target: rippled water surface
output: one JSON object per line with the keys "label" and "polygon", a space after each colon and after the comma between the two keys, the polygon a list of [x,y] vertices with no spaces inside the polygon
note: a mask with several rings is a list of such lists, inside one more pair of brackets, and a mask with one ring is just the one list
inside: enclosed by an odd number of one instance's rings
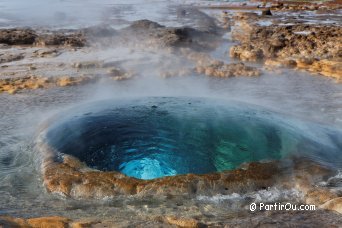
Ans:
{"label": "rippled water surface", "polygon": [[[250,108],[243,103],[233,103],[222,100],[186,98],[147,98],[141,99],[129,99],[125,101],[101,101],[88,104],[63,113],[60,121],[57,117],[48,129],[46,135],[46,142],[60,153],[73,155],[93,168],[105,171],[119,171],[127,175],[142,179],[150,179],[167,176],[190,173],[202,174],[233,169],[245,162],[264,160],[273,160],[292,155],[303,156],[303,152],[321,162],[326,161],[334,162],[342,160],[340,152],[342,148],[338,143],[342,136],[339,132],[312,126],[308,123],[294,122],[264,111]],[[324,134],[325,139],[318,140],[305,132],[306,126],[318,133]],[[325,145],[326,139],[332,145]]]}

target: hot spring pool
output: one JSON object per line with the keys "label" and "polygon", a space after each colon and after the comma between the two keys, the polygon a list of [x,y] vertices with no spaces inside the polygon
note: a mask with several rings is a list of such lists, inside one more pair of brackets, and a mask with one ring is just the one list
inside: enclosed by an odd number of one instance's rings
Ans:
{"label": "hot spring pool", "polygon": [[[56,152],[55,159],[61,159],[63,154],[71,155],[77,158],[91,168],[103,171],[118,171],[128,176],[143,179],[150,179],[187,173],[202,174],[234,169],[243,163],[247,162],[265,160],[276,160],[295,155],[309,155],[314,157],[321,156],[321,162],[327,157],[338,156],[341,146],[335,143],[327,146],[300,128],[298,122],[294,122],[272,113],[241,103],[231,102],[206,98],[187,98],[165,97],[155,98],[136,98],[117,100],[98,101],[73,108],[54,118],[45,131],[45,140]],[[328,156],[322,156],[325,152]]]}

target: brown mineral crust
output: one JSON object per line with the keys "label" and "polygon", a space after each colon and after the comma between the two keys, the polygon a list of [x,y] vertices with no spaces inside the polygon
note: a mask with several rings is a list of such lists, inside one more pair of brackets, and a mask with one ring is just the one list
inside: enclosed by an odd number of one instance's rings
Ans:
{"label": "brown mineral crust", "polygon": [[330,1],[320,1],[314,2],[316,1],[311,2],[307,1],[272,1],[271,9],[277,11],[296,10],[296,11],[305,10],[310,10],[312,11],[317,10],[321,8],[336,9],[341,9],[342,7],[341,3],[342,4],[341,0],[334,0]]}
{"label": "brown mineral crust", "polygon": [[[82,167],[75,167],[74,163],[78,163],[77,159],[68,158],[67,163],[53,163],[44,167],[44,183],[49,191],[63,194],[69,196],[73,195],[76,197],[84,197],[93,198],[102,197],[120,194],[135,194],[135,187],[137,183],[134,178],[128,178],[121,174],[116,172],[104,172],[88,170],[84,171],[80,169]],[[72,192],[73,188],[78,191]],[[75,160],[77,161],[70,162],[70,160]]]}
{"label": "brown mineral crust", "polygon": [[71,220],[67,218],[58,216],[53,216],[51,217],[47,217],[35,218],[27,219],[27,223],[32,227],[43,228],[53,227],[60,228],[66,228],[70,226],[68,225]]}
{"label": "brown mineral crust", "polygon": [[305,204],[312,204],[318,206],[322,205],[331,200],[341,197],[341,193],[335,192],[327,187],[316,186],[318,182],[326,181],[328,177],[334,176],[336,174],[333,170],[326,168],[311,161],[304,159],[295,159],[293,169],[293,179],[289,178],[289,181],[291,181],[295,188],[302,192],[304,194]]}
{"label": "brown mineral crust", "polygon": [[159,24],[155,22],[147,20],[140,20],[134,22],[129,26],[119,31],[120,32],[119,36],[120,40],[132,43],[136,45],[142,45],[146,48],[147,47],[152,47],[163,48],[167,47],[176,48],[188,47],[189,48],[198,50],[211,49],[217,46],[218,41],[220,40],[220,36],[214,32],[213,32],[216,28],[210,28],[212,31],[203,31],[196,29],[188,27],[166,27]]}
{"label": "brown mineral crust", "polygon": [[73,77],[67,76],[57,77],[53,77],[47,78],[49,77],[29,76],[24,77],[0,79],[0,92],[8,92],[9,94],[13,94],[21,90],[25,89],[29,89],[48,88],[59,86],[60,87],[76,85],[83,84],[95,80],[95,78],[88,76]]}
{"label": "brown mineral crust", "polygon": [[[69,228],[92,227],[175,227],[261,227],[273,227],[277,226],[281,227],[285,224],[291,227],[340,227],[342,217],[335,213],[330,212],[324,208],[313,211],[279,211],[257,212],[252,214],[248,213],[240,216],[226,216],[222,217],[210,216],[202,216],[202,218],[198,218],[198,216],[191,217],[187,217],[179,215],[162,215],[142,217],[138,216],[134,221],[126,219],[122,221],[114,219],[107,219],[101,220],[94,218],[85,218],[74,220],[63,217],[46,217],[32,218],[36,222],[33,226],[26,221],[31,219],[16,218],[7,216],[0,216],[0,226],[6,227],[40,228],[39,227],[49,228],[51,227],[58,228],[71,227]],[[335,208],[333,200],[328,205]],[[339,200],[336,198],[335,202]]]}
{"label": "brown mineral crust", "polygon": [[0,29],[0,43],[4,44],[13,45],[31,45],[34,43],[37,36],[37,35],[33,30],[29,29]]}
{"label": "brown mineral crust", "polygon": [[[270,8],[273,11],[303,11],[301,10],[313,11],[321,9],[333,9],[333,10],[342,8],[342,4],[341,0],[323,1],[305,1],[295,0],[291,1],[283,0],[268,0],[267,3],[271,3]],[[255,0],[249,1],[251,2],[237,4],[233,2],[234,3],[226,3],[217,5],[213,4],[202,6],[199,8],[221,9],[232,10],[257,10],[264,9],[267,1]]]}
{"label": "brown mineral crust", "polygon": [[301,25],[301,24],[286,26],[280,26],[276,25],[268,26],[259,26],[249,21],[243,21],[238,24],[238,28],[232,34],[233,38],[241,43],[230,48],[230,54],[231,57],[240,59],[244,61],[265,61],[269,65],[282,65],[296,67],[326,76],[334,78],[338,81],[341,81],[342,57],[342,28],[338,26],[312,25]]}
{"label": "brown mineral crust", "polygon": [[[134,77],[137,74],[131,70],[126,70],[120,67],[116,63],[116,67],[109,67],[108,63],[104,63],[103,61],[85,61],[81,62],[75,62],[67,66],[59,64],[41,64],[26,63],[19,65],[19,71],[15,65],[11,65],[10,69],[14,69],[14,71],[8,70],[9,66],[5,65],[0,67],[7,70],[1,75],[0,82],[0,93],[5,92],[10,94],[14,94],[23,90],[49,89],[50,88],[82,85],[103,80],[114,80],[118,81],[123,80],[128,80]],[[54,49],[41,49],[33,52],[34,56],[39,55],[37,56],[44,55],[42,57],[58,54],[58,49],[52,48]],[[43,71],[47,66],[50,70],[51,65],[54,72],[56,68],[63,66],[63,70],[67,69],[70,75],[58,75],[58,72],[48,73]],[[101,73],[89,73],[88,69],[98,70]],[[0,55],[0,63],[3,57],[8,60],[8,54]],[[24,58],[20,53],[19,57]],[[71,69],[67,67],[77,68],[75,69]],[[18,57],[15,56],[16,60]]]}
{"label": "brown mineral crust", "polygon": [[315,59],[311,61],[306,65],[304,65],[306,66],[300,65],[301,60],[297,61],[297,67],[300,68],[307,69],[308,71],[320,73],[322,75],[330,77],[335,78],[337,82],[341,82],[342,80],[342,61],[340,60],[328,60],[326,59],[320,60]]}
{"label": "brown mineral crust", "polygon": [[319,207],[325,209],[329,210],[332,210],[337,212],[341,214],[342,214],[342,197],[336,197],[338,198],[334,198],[326,202]]}
{"label": "brown mineral crust", "polygon": [[86,221],[82,220],[78,221],[74,221],[68,218],[59,216],[41,217],[25,219],[23,218],[18,218],[7,216],[1,216],[0,219],[0,227],[3,227],[8,228],[6,227],[13,228],[17,227],[20,228],[69,228],[67,227],[76,228],[86,228],[91,227],[97,223],[100,223],[97,221]]}
{"label": "brown mineral crust", "polygon": [[86,42],[84,35],[80,32],[73,32],[69,33],[59,32],[38,32],[31,29],[21,28],[15,28],[13,29],[0,29],[0,44],[15,45],[23,45],[46,46],[64,46],[77,47],[81,47],[85,46]]}
{"label": "brown mineral crust", "polygon": [[256,67],[247,66],[243,63],[233,63],[227,64],[222,61],[213,59],[210,55],[206,53],[193,51],[188,49],[181,49],[180,52],[187,59],[194,62],[196,65],[195,69],[196,73],[203,74],[210,76],[224,78],[239,76],[258,76],[262,73]]}
{"label": "brown mineral crust", "polygon": [[189,218],[179,218],[175,216],[165,216],[165,222],[166,222],[172,225],[176,225],[177,227],[186,228],[197,228],[202,226],[202,227],[204,226],[197,221],[197,220]]}
{"label": "brown mineral crust", "polygon": [[282,186],[286,188],[295,188],[304,194],[304,199],[307,204],[311,204],[339,212],[341,207],[341,195],[333,192],[327,188],[315,186],[315,183],[319,182],[332,175],[332,171],[311,163],[307,164],[300,162],[294,164],[292,174],[283,170],[278,162],[271,162],[265,163],[253,162],[245,165],[239,169],[217,173],[204,174],[200,175],[192,174],[172,176],[150,180],[142,180],[126,176],[117,172],[107,172],[95,171],[88,168],[77,159],[70,156],[65,156],[63,163],[51,162],[43,168],[43,172],[44,184],[49,192],[56,193],[75,198],[99,198],[110,197],[118,195],[138,195],[142,196],[157,195],[178,195],[209,194],[230,194],[236,192],[243,193],[265,189],[274,186]]}
{"label": "brown mineral crust", "polygon": [[19,227],[23,228],[27,228],[31,227],[27,222],[25,219],[21,218],[16,218],[8,216],[1,216],[0,219],[0,227],[11,227],[15,228]]}
{"label": "brown mineral crust", "polygon": [[66,158],[63,163],[51,162],[43,168],[44,183],[49,191],[77,198],[102,198],[106,196],[111,196],[123,194],[128,195],[140,194],[141,195],[164,194],[191,194],[199,192],[231,192],[239,190],[244,191],[250,189],[254,190],[264,188],[274,184],[274,176],[277,171],[277,166],[272,163],[251,163],[244,169],[239,169],[231,171],[201,175],[190,174],[167,177],[151,180],[141,180],[126,176],[117,172],[107,172],[95,171],[88,169],[76,159],[69,156],[65,156]]}
{"label": "brown mineral crust", "polygon": [[[101,222],[98,221],[77,221],[70,224],[69,222],[69,226],[71,226],[73,228],[89,228],[94,226],[96,224]],[[106,227],[105,225],[104,227]]]}
{"label": "brown mineral crust", "polygon": [[[233,38],[241,42],[241,45],[235,46],[232,48],[231,53],[232,57],[239,57],[241,51],[261,51],[262,55],[258,58],[283,57],[294,55],[298,55],[303,57],[308,56],[330,58],[334,58],[341,57],[342,28],[335,26],[324,26],[302,25],[278,26],[277,25],[267,26],[250,25],[243,23],[239,29],[242,29],[239,34],[233,33]],[[233,50],[237,47],[241,48],[238,50]]]}
{"label": "brown mineral crust", "polygon": [[88,168],[77,159],[65,154],[63,163],[54,162],[49,158],[45,159],[43,170],[44,183],[48,191],[75,198],[98,198],[109,197],[119,195],[139,195],[143,196],[154,195],[173,195],[214,194],[230,194],[236,192],[243,193],[265,189],[274,186],[282,186],[285,188],[295,188],[304,194],[305,202],[319,206],[330,200],[337,198],[341,196],[327,188],[315,186],[315,183],[323,181],[335,173],[331,170],[320,166],[312,162],[308,161],[295,160],[292,166],[292,172],[289,172],[288,168],[283,168],[280,162],[270,162],[264,163],[254,162],[246,164],[239,169],[217,173],[212,173],[199,175],[195,174],[191,174],[172,176],[150,180],[142,180],[130,177],[117,172],[108,172],[96,171]]}
{"label": "brown mineral crust", "polygon": [[314,204],[318,206],[323,204],[330,200],[331,200],[338,197],[338,194],[332,192],[327,189],[316,187],[318,188],[310,189],[305,195],[305,200],[307,204]]}
{"label": "brown mineral crust", "polygon": [[243,63],[237,63],[225,64],[224,62],[220,61],[214,61],[210,63],[212,64],[206,65],[197,65],[196,70],[197,73],[201,73],[210,76],[224,78],[228,77],[241,76],[259,76],[261,72],[257,69],[253,67],[247,66]]}
{"label": "brown mineral crust", "polygon": [[38,37],[35,41],[36,46],[64,46],[77,47],[81,47],[85,46],[86,42],[86,40],[82,33],[62,34],[64,33],[57,33],[53,34],[43,34]]}

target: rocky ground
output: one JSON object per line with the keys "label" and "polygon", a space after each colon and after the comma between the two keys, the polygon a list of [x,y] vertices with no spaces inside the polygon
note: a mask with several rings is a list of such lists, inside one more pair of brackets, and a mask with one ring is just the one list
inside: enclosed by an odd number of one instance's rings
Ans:
{"label": "rocky ground", "polygon": [[[230,56],[244,61],[261,62],[269,69],[273,67],[280,67],[293,68],[307,71],[325,76],[334,78],[337,82],[341,81],[342,70],[341,57],[342,50],[341,41],[342,34],[341,19],[339,15],[341,11],[341,4],[337,2],[330,2],[329,4],[315,3],[297,3],[284,1],[284,2],[260,5],[256,8],[249,8],[247,4],[245,10],[231,12],[237,7],[223,6],[222,5],[218,8],[226,9],[222,15],[222,20],[229,26],[233,27],[231,38],[239,43],[230,48]],[[241,5],[240,9],[244,9]]]}
{"label": "rocky ground", "polygon": [[240,44],[233,46],[230,50],[230,56],[245,61],[263,61],[266,66],[282,66],[301,69],[320,74],[326,76],[334,78],[338,81],[341,81],[342,69],[341,61],[342,55],[342,27],[334,25],[330,26],[322,25],[308,25],[304,24],[282,25],[278,25],[262,26],[254,23],[258,20],[258,15],[251,13],[241,13],[236,16],[239,20],[237,27],[233,32],[232,39],[239,41]]}
{"label": "rocky ground", "polygon": [[[185,8],[178,11],[179,17],[186,17],[191,13],[197,15],[199,26],[189,27],[167,27],[149,20],[136,21],[126,28],[116,30],[107,26],[96,26],[83,29],[54,31],[41,29],[18,28],[12,29],[0,29],[0,92],[11,94],[23,93],[38,89],[46,89],[115,80],[131,80],[144,74],[143,66],[150,60],[154,63],[149,71],[159,77],[196,76],[226,78],[241,76],[246,77],[259,77],[265,71],[273,71],[278,68],[309,71],[313,74],[329,77],[338,82],[342,82],[342,35],[341,2],[337,0],[326,3],[316,3],[281,2],[264,4],[260,3],[246,3],[239,5],[226,5],[202,7],[208,9],[218,9],[220,13],[215,20],[192,8]],[[130,178],[114,172],[100,172],[89,170],[75,158],[67,157],[60,163],[54,162],[47,157],[42,171],[44,184],[49,192],[73,198],[100,198],[104,196],[125,195],[165,195],[170,198],[207,192],[210,185],[211,194],[256,191],[277,185],[285,189],[296,189],[304,194],[303,203],[313,204],[321,209],[311,212],[295,212],[285,213],[277,211],[226,215],[221,217],[201,216],[195,213],[191,216],[184,216],[180,214],[137,217],[130,222],[126,219],[104,220],[95,218],[77,219],[63,217],[17,218],[4,216],[0,217],[0,225],[7,227],[121,227],[133,226],[168,227],[218,227],[275,226],[280,225],[320,227],[324,226],[339,227],[342,221],[338,213],[342,213],[342,192],[326,186],[333,186],[333,171],[311,164],[303,168],[303,163],[293,163],[290,169],[285,169],[277,163],[253,163],[233,171],[216,174],[169,177],[161,180],[143,181]],[[222,60],[213,56],[211,52],[222,45],[223,35],[230,31],[230,40],[235,42],[228,51],[234,62]],[[94,53],[102,53],[108,46],[123,58],[102,58],[93,57]],[[126,59],[125,55],[133,56],[138,53],[137,58]],[[328,23],[315,23],[323,20]],[[120,47],[128,47],[123,51]]]}
{"label": "rocky ground", "polygon": [[[50,88],[54,86],[66,86],[107,79],[123,80],[132,78],[140,73],[131,69],[125,69],[120,65],[125,61],[100,61],[92,59],[85,61],[78,61],[77,58],[85,52],[89,53],[96,52],[107,46],[112,48],[129,46],[129,54],[142,51],[164,53],[167,57],[156,66],[158,70],[157,74],[162,77],[181,76],[200,74],[217,77],[250,76],[256,76],[260,75],[260,70],[242,63],[236,64],[228,64],[210,57],[208,51],[212,50],[218,46],[221,40],[222,30],[213,23],[199,29],[187,27],[172,28],[163,26],[155,22],[146,20],[140,20],[121,30],[115,30],[109,27],[99,26],[79,30],[57,31],[36,31],[29,29],[1,29],[0,34],[1,52],[0,56],[1,64],[0,91],[12,94],[24,89]],[[69,55],[75,55],[74,62],[70,63],[63,61],[61,55]]]}
{"label": "rocky ground", "polygon": [[[329,190],[328,186],[334,185],[334,180],[329,177],[332,171],[317,165],[309,161],[296,161],[290,165],[278,163],[252,163],[233,171],[218,174],[178,176],[159,180],[145,181],[124,177],[120,174],[112,172],[97,172],[96,178],[92,178],[94,171],[81,171],[79,162],[66,157],[63,164],[55,170],[55,165],[48,165],[45,176],[50,191],[61,191],[67,195],[71,192],[84,194],[78,197],[98,197],[102,194],[143,194],[145,198],[158,195],[164,195],[164,200],[173,200],[180,209],[177,213],[160,215],[151,208],[152,213],[138,213],[129,219],[118,216],[111,219],[102,219],[91,217],[80,219],[73,219],[57,216],[24,219],[5,216],[0,216],[0,224],[6,227],[131,227],[141,227],[145,226],[156,227],[236,227],[277,226],[288,226],[301,227],[305,226],[316,227],[339,227],[342,217],[337,215],[341,212],[341,192]],[[273,185],[281,185],[285,188],[295,187],[305,194],[303,202],[296,202],[316,205],[317,209],[313,211],[293,211],[289,212],[279,211],[272,211],[238,212],[230,214],[224,211],[222,215],[213,216],[209,213],[214,209],[209,205],[198,208],[186,205],[186,201],[192,201],[190,195],[209,190],[219,192],[225,191],[246,192],[257,189],[267,188]],[[105,186],[109,184],[115,188]],[[185,210],[187,215],[181,212]],[[209,184],[213,188],[208,188]]]}

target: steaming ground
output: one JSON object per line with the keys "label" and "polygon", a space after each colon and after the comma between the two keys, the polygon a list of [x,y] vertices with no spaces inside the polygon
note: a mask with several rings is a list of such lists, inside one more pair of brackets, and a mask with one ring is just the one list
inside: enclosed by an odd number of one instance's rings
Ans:
{"label": "steaming ground", "polygon": [[[17,216],[38,216],[59,213],[69,216],[86,216],[91,212],[95,217],[103,213],[101,202],[99,207],[93,206],[89,210],[83,207],[86,203],[74,202],[70,200],[62,200],[45,192],[41,183],[39,169],[36,158],[32,156],[34,149],[32,145],[37,127],[44,119],[73,105],[98,99],[117,98],[131,96],[196,96],[215,97],[238,100],[262,106],[292,116],[306,120],[315,120],[336,128],[341,110],[337,109],[340,104],[336,98],[341,90],[329,81],[325,79],[306,75],[296,76],[297,82],[290,80],[293,75],[275,76],[271,75],[257,78],[235,78],[228,80],[220,80],[194,77],[165,79],[159,79],[148,77],[131,81],[115,82],[111,85],[99,83],[95,85],[59,88],[47,90],[39,90],[27,92],[14,96],[2,94],[0,100],[1,110],[1,119],[0,123],[2,131],[1,142],[1,176],[0,180],[1,192],[1,214],[9,214]],[[284,83],[295,83],[294,92],[289,93],[284,87]],[[72,212],[65,212],[65,208],[73,207],[74,203],[83,205],[82,210],[72,209]],[[108,216],[113,209],[105,210]]]}
{"label": "steaming ground", "polygon": [[[271,195],[274,201],[283,200],[301,201],[302,195],[295,191],[281,192],[278,188],[252,193],[246,197],[240,194],[229,196],[200,196],[191,200],[181,197],[170,200],[163,198],[144,199],[135,197],[119,197],[102,201],[72,200],[47,193],[40,178],[39,161],[33,143],[40,124],[55,114],[60,113],[77,104],[98,100],[125,97],[173,96],[214,97],[222,99],[235,100],[262,107],[289,117],[319,124],[338,131],[342,131],[342,87],[329,79],[294,70],[264,71],[262,77],[240,77],[225,79],[220,79],[196,75],[187,75],[183,77],[160,78],[156,69],[164,62],[170,68],[178,68],[180,63],[176,56],[164,53],[144,50],[131,52],[130,48],[105,47],[89,51],[83,50],[63,53],[54,59],[24,60],[8,64],[17,67],[33,62],[39,64],[57,64],[61,62],[97,61],[102,60],[123,61],[125,68],[139,72],[139,75],[131,80],[123,81],[115,81],[101,80],[94,84],[33,90],[24,90],[15,95],[0,93],[0,215],[8,215],[22,217],[57,215],[73,218],[88,217],[96,219],[114,219],[124,227],[129,219],[132,224],[138,224],[141,219],[150,219],[153,214],[176,214],[181,212],[191,217],[202,216],[208,219],[215,217],[222,221],[229,219],[246,219],[248,215],[244,198],[266,199]],[[4,1],[0,2],[0,11],[5,13],[0,16],[0,27],[13,27],[22,25],[49,26],[59,28],[82,27],[107,21],[117,27],[128,25],[128,21],[147,18],[158,21],[166,25],[183,25],[191,22],[178,20],[174,13],[176,11],[168,1],[137,1],[117,3],[113,5],[108,1],[95,2],[89,0],[86,4],[76,1],[54,1],[54,7],[36,0],[33,5],[26,5],[19,1]],[[325,212],[312,212],[311,217],[325,216],[326,221],[336,219],[335,214]],[[212,55],[229,63],[232,62],[224,51],[215,51]],[[72,10],[64,10],[72,5],[83,11],[76,17]],[[288,215],[275,213],[274,218],[286,219]],[[78,74],[77,70],[66,69],[65,74]],[[43,68],[42,73],[52,74],[57,72]],[[28,25],[26,20],[32,17],[32,13],[36,17]],[[223,43],[221,50],[228,50],[227,43]],[[85,71],[91,75],[94,71],[90,69]],[[40,24],[42,18],[49,18]],[[37,11],[45,13],[36,15]],[[30,11],[33,6],[36,11]]]}
{"label": "steaming ground", "polygon": [[[135,79],[126,81],[102,81],[91,85],[56,88],[45,90],[24,91],[16,95],[1,94],[0,101],[0,121],[2,132],[0,140],[1,146],[0,161],[1,165],[0,180],[1,208],[0,213],[16,216],[26,216],[30,217],[57,214],[77,218],[91,215],[97,218],[105,218],[115,215],[119,219],[123,219],[127,213],[135,216],[138,211],[143,210],[143,216],[152,215],[157,209],[170,214],[176,209],[174,205],[176,201],[166,201],[162,199],[147,200],[143,199],[118,199],[101,202],[82,202],[71,200],[63,200],[59,197],[47,193],[42,185],[37,157],[33,156],[34,150],[32,143],[37,131],[37,126],[54,114],[62,112],[73,105],[96,100],[125,97],[162,96],[177,96],[216,97],[221,99],[236,100],[260,106],[276,112],[303,120],[316,122],[333,128],[340,129],[342,112],[340,99],[342,92],[341,87],[327,79],[289,70],[277,75],[270,73],[254,78],[239,78],[219,79],[197,76],[178,77],[165,79],[158,77],[149,67],[141,67],[145,64],[137,64],[145,73]],[[203,202],[205,203],[204,207],[217,217],[221,214],[222,207],[234,214],[229,208],[221,204],[216,205],[215,201],[200,199],[199,203],[178,199],[184,208],[192,208],[188,215],[210,212],[202,212]],[[297,200],[298,196],[291,193],[292,200]],[[237,202],[234,208],[238,208],[242,205]],[[129,209],[122,210],[122,205]]]}
{"label": "steaming ground", "polygon": [[114,1],[108,0],[103,0],[99,1],[91,0],[82,1],[78,0],[74,1],[68,0],[50,0],[46,1],[42,0],[35,0],[28,2],[23,2],[19,0],[0,0],[0,9],[2,13],[0,19],[0,27],[15,27],[28,26],[39,27],[41,26],[58,29],[62,28],[69,29],[81,28],[101,24],[109,24],[114,27],[118,28],[126,25],[130,22],[136,20],[147,19],[163,23],[167,25],[182,25],[177,21],[176,14],[169,13],[176,10],[173,8],[183,1],[175,0],[171,1],[167,0],[150,0],[146,1],[136,0],[118,0]]}

